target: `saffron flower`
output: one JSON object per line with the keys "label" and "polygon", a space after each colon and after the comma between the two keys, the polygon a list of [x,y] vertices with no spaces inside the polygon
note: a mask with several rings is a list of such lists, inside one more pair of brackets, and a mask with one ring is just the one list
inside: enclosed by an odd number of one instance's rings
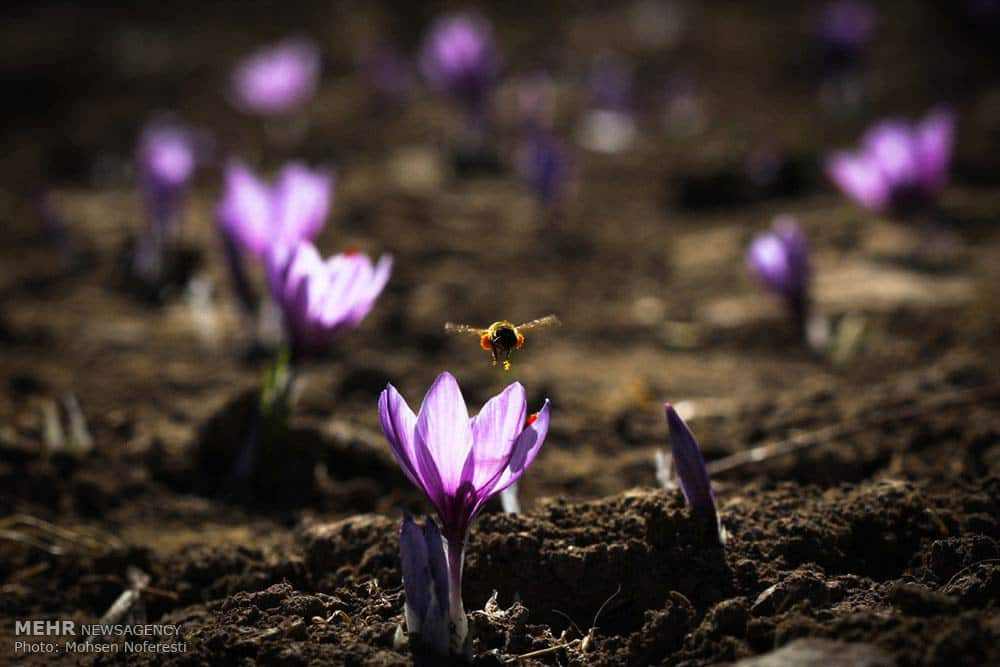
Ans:
{"label": "saffron flower", "polygon": [[292,38],[270,46],[250,55],[238,64],[233,74],[231,84],[234,102],[243,111],[268,116],[288,114],[301,106],[313,96],[317,87],[321,68],[319,49],[307,39]]}
{"label": "saffron flower", "polygon": [[399,537],[402,575],[405,594],[405,617],[407,633],[418,642],[440,655],[447,655],[449,651],[450,634],[449,627],[449,589],[448,572],[443,541],[439,530],[432,518],[427,517],[423,527],[415,523],[408,512],[404,512],[404,518]]}
{"label": "saffron flower", "polygon": [[664,405],[669,434],[669,439],[674,463],[683,496],[691,508],[693,515],[703,520],[707,526],[712,526],[720,544],[725,542],[725,532],[717,514],[714,496],[703,458],[698,443],[687,425],[669,402]]}
{"label": "saffron flower", "polygon": [[275,252],[270,255],[268,273],[272,296],[280,309],[293,360],[324,352],[337,337],[357,326],[370,311],[389,279],[393,259],[385,254],[374,266],[368,257],[353,251],[335,255],[324,261],[314,245],[307,241],[302,241],[289,252]]}
{"label": "saffron flower", "polygon": [[491,25],[482,16],[475,14],[450,14],[440,18],[432,24],[424,41],[420,57],[420,66],[424,76],[432,88],[450,94],[462,103],[471,117],[481,119],[499,72],[499,59],[494,42]]}
{"label": "saffron flower", "polygon": [[441,373],[427,393],[418,414],[414,414],[402,396],[391,384],[380,394],[379,410],[382,429],[403,472],[416,487],[423,491],[437,512],[445,539],[449,577],[449,608],[451,620],[451,653],[465,653],[468,630],[461,594],[461,584],[465,542],[472,522],[488,500],[520,479],[537,455],[548,432],[550,407],[547,399],[540,411],[526,418],[525,390],[520,383],[514,383],[486,403],[476,417],[469,419],[465,402],[457,382],[450,373]]}
{"label": "saffron flower", "polygon": [[746,259],[748,268],[763,288],[782,299],[798,325],[805,331],[809,314],[811,273],[808,243],[800,228],[791,216],[779,216],[774,222],[772,230],[755,237],[748,248]]}
{"label": "saffron flower", "polygon": [[293,249],[301,240],[313,240],[320,232],[326,220],[333,199],[334,175],[326,170],[311,170],[299,163],[288,164],[280,172],[274,184],[270,186],[255,175],[241,162],[231,162],[226,169],[224,177],[224,193],[216,211],[216,217],[225,235],[238,245],[239,249],[265,260],[272,251]]}
{"label": "saffron flower", "polygon": [[550,208],[559,204],[568,184],[571,169],[569,156],[565,148],[557,138],[542,130],[530,132],[521,149],[518,166],[521,177],[543,206]]}
{"label": "saffron flower", "polygon": [[912,125],[900,120],[885,121],[870,129],[863,137],[860,149],[855,153],[839,152],[830,157],[826,165],[828,176],[846,195],[864,208],[900,219],[910,218],[933,207],[937,195],[946,183],[952,150],[954,130],[954,114],[943,109],[932,112],[920,123]]}
{"label": "saffron flower", "polygon": [[146,128],[142,133],[136,153],[140,182],[151,224],[164,230],[171,231],[177,227],[184,195],[195,170],[197,162],[195,141],[190,131],[180,126],[155,124]]}

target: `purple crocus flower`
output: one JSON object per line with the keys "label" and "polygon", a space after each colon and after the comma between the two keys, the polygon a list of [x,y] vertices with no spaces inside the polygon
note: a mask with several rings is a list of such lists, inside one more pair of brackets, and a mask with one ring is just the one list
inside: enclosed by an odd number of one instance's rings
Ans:
{"label": "purple crocus flower", "polygon": [[486,403],[476,417],[469,419],[465,402],[457,382],[450,373],[441,373],[427,393],[418,414],[414,414],[398,391],[390,383],[378,400],[381,425],[396,458],[408,479],[425,493],[438,515],[447,544],[447,555],[450,583],[451,651],[457,654],[464,652],[467,635],[467,624],[461,594],[461,583],[465,541],[472,522],[486,502],[518,480],[535,459],[548,432],[550,407],[547,399],[539,412],[527,417],[525,390],[520,383],[512,383],[503,392]]}
{"label": "purple crocus flower", "polygon": [[897,120],[884,121],[870,129],[863,137],[860,149],[854,153],[836,152],[828,160],[825,168],[830,178],[846,195],[865,208],[904,220],[933,206],[937,194],[946,183],[952,149],[955,118],[948,109],[933,111],[921,123],[913,125]]}
{"label": "purple crocus flower", "polygon": [[273,252],[269,258],[268,274],[273,298],[281,310],[286,331],[294,358],[323,353],[339,335],[356,327],[370,311],[386,284],[391,273],[392,261],[390,256],[382,256],[374,266],[368,256],[352,251],[335,255],[324,261],[313,244],[303,240],[288,253]]}
{"label": "purple crocus flower", "polygon": [[423,528],[415,523],[408,512],[404,512],[404,518],[400,533],[401,568],[405,595],[405,620],[408,634],[420,643],[440,655],[447,655],[449,651],[450,636],[449,627],[449,589],[448,572],[443,541],[439,529],[431,517],[426,517]]}
{"label": "purple crocus flower", "polygon": [[235,104],[243,111],[264,115],[283,115],[292,112],[309,100],[317,88],[321,65],[319,49],[308,39],[294,38],[272,45],[250,55],[240,62],[234,71],[231,84]]}
{"label": "purple crocus flower", "polygon": [[687,425],[669,402],[664,404],[674,465],[683,495],[695,516],[704,520],[706,524],[713,527],[720,543],[725,542],[725,533],[721,525],[716,509],[714,496],[701,452],[698,443]]}
{"label": "purple crocus flower", "polygon": [[568,184],[571,168],[569,156],[565,147],[557,138],[542,130],[537,130],[529,134],[522,147],[518,166],[521,177],[534,193],[541,204],[546,207],[557,206]]}
{"label": "purple crocus flower", "polygon": [[810,302],[811,267],[807,240],[791,216],[781,216],[774,221],[773,229],[754,238],[748,249],[746,259],[748,268],[764,289],[780,297],[786,304],[799,326],[806,327]]}
{"label": "purple crocus flower", "polygon": [[154,124],[147,127],[141,135],[136,154],[141,184],[151,224],[171,232],[177,227],[184,194],[197,165],[195,140],[188,129],[174,125]]}
{"label": "purple crocus flower", "polygon": [[290,163],[283,168],[272,187],[265,183],[240,162],[231,162],[225,171],[223,196],[215,214],[224,233],[239,245],[239,249],[263,259],[279,249],[288,250],[295,247],[301,240],[313,240],[320,232],[329,212],[333,195],[334,177],[331,172],[323,170],[311,170],[299,163]]}
{"label": "purple crocus flower", "polygon": [[440,18],[432,24],[424,41],[420,58],[420,65],[424,76],[433,88],[451,94],[463,104],[471,117],[481,118],[499,73],[499,59],[493,39],[492,27],[485,18],[477,14],[450,14]]}

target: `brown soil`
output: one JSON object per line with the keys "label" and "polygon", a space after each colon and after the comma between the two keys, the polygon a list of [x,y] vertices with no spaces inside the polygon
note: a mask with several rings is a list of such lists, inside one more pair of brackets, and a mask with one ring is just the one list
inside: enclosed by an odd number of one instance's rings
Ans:
{"label": "brown soil", "polygon": [[[473,407],[516,378],[526,386],[532,406],[552,399],[553,425],[541,454],[521,485],[522,516],[508,516],[491,504],[471,531],[464,592],[479,664],[625,665],[732,662],[778,649],[815,652],[817,664],[1000,665],[1000,310],[1000,187],[992,57],[939,7],[886,2],[869,111],[853,121],[828,121],[788,44],[800,45],[803,9],[728,2],[692,12],[692,32],[675,50],[643,60],[642,81],[650,87],[680,59],[696,70],[705,89],[710,129],[695,139],[671,138],[652,113],[642,117],[643,141],[616,157],[577,152],[577,196],[558,221],[545,221],[509,169],[462,178],[451,174],[443,138],[454,117],[442,101],[421,93],[406,110],[374,111],[353,69],[352,50],[373,25],[395,32],[408,47],[433,9],[337,8],[323,2],[294,15],[255,5],[233,26],[231,9],[210,5],[167,16],[89,13],[66,6],[14,9],[3,23],[2,71],[21,93],[3,128],[0,203],[0,340],[0,663],[11,658],[15,619],[56,618],[95,623],[125,589],[130,565],[152,577],[142,602],[148,623],[180,623],[189,650],[179,655],[60,655],[68,663],[411,665],[411,651],[393,641],[403,608],[396,537],[402,508],[428,509],[395,465],[377,425],[376,395],[391,380],[414,405],[439,371],[452,371]],[[247,486],[226,477],[265,361],[254,355],[228,285],[210,214],[219,190],[214,168],[203,171],[185,222],[184,271],[211,286],[209,307],[195,308],[183,284],[151,301],[122,282],[122,254],[142,222],[129,164],[134,133],[151,110],[168,106],[217,133],[220,157],[237,152],[271,166],[292,155],[336,165],[340,178],[334,214],[319,244],[327,253],[351,245],[397,258],[390,286],[366,321],[327,358],[306,369],[291,434],[274,464]],[[962,119],[955,180],[942,201],[945,219],[927,233],[863,214],[827,190],[814,164],[827,147],[852,141],[867,120],[888,112],[920,113],[942,93],[955,102]],[[324,42],[328,70],[301,143],[276,148],[259,125],[228,110],[219,90],[232,60],[259,41],[304,27]],[[782,211],[797,214],[816,251],[818,308],[861,333],[831,358],[803,350],[777,308],[747,278],[741,255],[749,238]],[[714,548],[675,492],[656,488],[653,453],[667,444],[662,401],[684,402],[708,461],[815,432],[811,447],[718,473],[713,480],[729,542]],[[515,11],[500,3],[492,10],[513,71],[530,71],[532,40],[545,39],[545,59],[566,64],[572,81],[595,48],[628,45],[623,19],[607,12]],[[524,320],[555,311],[565,325],[530,336],[508,375],[492,368],[474,342],[443,338],[443,321]],[[42,414],[71,394],[78,399],[94,443],[85,454],[47,448]],[[763,140],[790,155],[791,184],[761,192],[739,181],[740,165]],[[26,192],[44,180],[69,233],[62,247],[44,238]],[[580,93],[570,87],[560,99],[560,132],[571,137]],[[501,158],[514,134],[500,115]],[[153,56],[163,43],[178,49],[162,63]]]}

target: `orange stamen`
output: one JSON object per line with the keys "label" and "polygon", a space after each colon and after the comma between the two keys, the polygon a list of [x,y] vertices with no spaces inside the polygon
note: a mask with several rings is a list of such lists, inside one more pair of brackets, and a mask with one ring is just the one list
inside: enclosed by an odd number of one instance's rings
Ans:
{"label": "orange stamen", "polygon": [[480,341],[481,348],[488,351],[493,349],[489,334],[482,334]]}
{"label": "orange stamen", "polygon": [[515,349],[521,349],[525,341],[525,339],[523,335],[519,333],[517,335],[517,342],[515,346]]}

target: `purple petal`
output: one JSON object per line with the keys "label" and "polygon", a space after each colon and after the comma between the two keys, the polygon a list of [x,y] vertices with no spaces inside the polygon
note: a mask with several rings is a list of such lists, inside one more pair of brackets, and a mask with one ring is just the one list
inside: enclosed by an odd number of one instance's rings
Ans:
{"label": "purple petal", "polygon": [[925,120],[916,128],[916,139],[920,158],[920,174],[921,182],[929,189],[936,190],[943,186],[946,182],[954,138],[955,116],[950,110],[940,110],[930,113]]}
{"label": "purple petal", "polygon": [[788,290],[792,277],[792,273],[784,246],[778,238],[772,233],[766,233],[756,237],[749,246],[747,261],[748,267],[761,284],[767,289],[773,292],[784,293]]}
{"label": "purple petal", "polygon": [[829,177],[846,195],[865,208],[877,211],[883,211],[888,204],[890,194],[889,183],[878,166],[866,158],[843,153],[839,153],[832,156],[827,163],[826,170]]}
{"label": "purple petal", "polygon": [[224,194],[216,212],[216,216],[220,224],[243,249],[261,257],[265,255],[269,246],[270,237],[269,233],[271,214],[270,196],[266,185],[261,181],[241,163],[233,162],[226,168],[225,177]]}
{"label": "purple petal", "polygon": [[700,449],[696,440],[686,424],[669,403],[664,404],[669,431],[669,438],[675,466],[683,494],[694,514],[709,518],[717,523],[717,518],[713,493]]}
{"label": "purple petal", "polygon": [[402,396],[390,383],[381,393],[379,400],[379,413],[382,430],[389,442],[393,453],[404,473],[410,481],[428,495],[432,495],[425,487],[417,472],[414,448],[416,417]]}
{"label": "purple petal", "polygon": [[918,182],[920,167],[914,134],[909,126],[900,122],[888,121],[879,124],[867,132],[862,143],[867,155],[872,163],[876,164],[891,187],[908,186]]}
{"label": "purple petal", "polygon": [[408,628],[411,632],[418,632],[429,606],[431,593],[431,573],[429,567],[429,556],[427,542],[421,529],[407,512],[404,517],[399,536],[401,563],[401,570],[408,611],[412,611],[413,618],[407,618]]}
{"label": "purple petal", "polygon": [[446,630],[449,616],[450,605],[448,569],[442,537],[438,527],[431,516],[426,516],[423,534],[427,548],[429,569],[438,606],[439,619],[424,619],[432,621],[431,625],[443,625]]}
{"label": "purple petal", "polygon": [[416,451],[418,455],[418,468],[426,484],[438,478],[445,494],[454,494],[461,484],[462,469],[473,443],[471,427],[465,402],[455,378],[448,372],[440,374],[425,397],[418,415],[416,427]]}
{"label": "purple petal", "polygon": [[473,444],[463,468],[462,480],[469,482],[478,490],[498,476],[509,464],[516,440],[524,428],[526,408],[525,393],[523,386],[516,382],[511,384],[500,394],[489,400],[471,421]]}
{"label": "purple petal", "polygon": [[550,420],[550,401],[546,399],[541,409],[536,415],[535,420],[523,430],[514,446],[510,462],[508,466],[503,472],[489,491],[491,496],[502,491],[518,480],[531,465],[537,456],[548,432]]}
{"label": "purple petal", "polygon": [[393,261],[391,256],[383,255],[378,261],[365,287],[365,292],[356,299],[347,316],[348,323],[352,326],[357,325],[371,310],[375,301],[386,285],[391,274]]}
{"label": "purple petal", "polygon": [[190,133],[180,127],[166,126],[152,126],[143,131],[138,151],[138,161],[144,176],[159,187],[172,189],[182,187],[191,178],[196,165],[195,146]]}
{"label": "purple petal", "polygon": [[326,220],[330,208],[333,177],[330,173],[319,171],[314,172],[298,164],[290,164],[285,167],[279,176],[274,192],[274,224],[278,242],[293,246],[302,240],[313,240],[318,234]]}

